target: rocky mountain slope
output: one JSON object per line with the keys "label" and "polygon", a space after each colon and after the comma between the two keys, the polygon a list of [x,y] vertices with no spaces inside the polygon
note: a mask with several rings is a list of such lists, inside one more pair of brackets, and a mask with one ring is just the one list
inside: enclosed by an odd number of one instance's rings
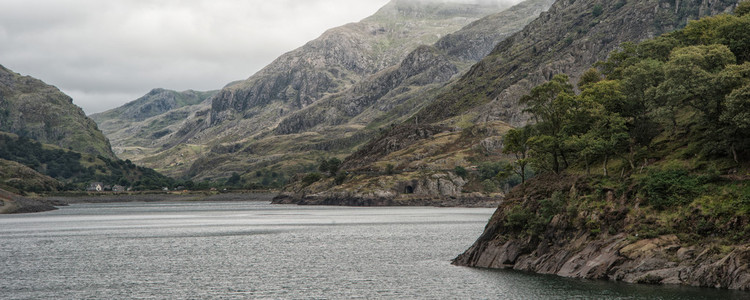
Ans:
{"label": "rocky mountain slope", "polygon": [[[411,153],[417,150],[410,147],[419,139],[428,140],[420,143],[433,144],[440,133],[411,136],[405,141],[400,134],[408,130],[416,123],[430,125],[434,128],[444,128],[446,133],[457,128],[465,130],[484,123],[499,121],[514,126],[525,124],[528,120],[518,100],[534,86],[561,72],[570,73],[574,80],[595,62],[606,58],[609,51],[628,41],[639,41],[684,26],[688,20],[732,10],[738,1],[681,1],[676,5],[661,1],[589,1],[556,1],[548,11],[543,13],[526,27],[503,41],[486,57],[473,66],[465,75],[433,95],[419,96],[435,98],[407,121],[384,133],[377,139],[361,147],[359,151],[346,159],[341,167],[346,171],[364,169],[381,170],[385,161],[410,160],[394,157],[393,153]],[[356,194],[359,189],[347,190],[340,187],[331,188],[328,192],[313,185],[309,187],[298,187],[285,191],[285,202],[301,201],[306,195],[315,194],[318,199],[325,198],[328,193],[334,198],[341,194]],[[432,169],[427,167],[425,174],[438,172],[447,173],[456,166],[464,168],[476,166],[493,157],[467,156],[471,159],[456,160]],[[498,131],[497,135],[484,137],[462,146],[466,150],[482,148],[486,145],[495,145],[495,152],[502,148],[504,131]],[[367,176],[356,177],[351,180],[365,182],[388,178],[383,173],[374,173]],[[380,190],[392,192],[395,198],[402,197],[404,191],[395,186],[382,186]],[[434,152],[432,156],[445,158],[450,156],[451,151],[445,149],[444,153]],[[377,147],[377,142],[389,141],[389,147]],[[478,189],[465,189],[470,194]],[[358,186],[357,182],[350,182],[350,186]],[[432,196],[446,198],[437,193]],[[503,185],[498,180],[495,185]],[[475,178],[487,181],[480,176]],[[336,201],[326,201],[330,204]]]}
{"label": "rocky mountain slope", "polygon": [[[299,171],[314,163],[319,156],[349,154],[355,146],[367,140],[380,127],[409,114],[423,105],[417,96],[437,89],[466,69],[478,58],[489,52],[495,43],[523,27],[550,4],[552,0],[535,0],[518,7],[511,13],[476,22],[460,32],[445,36],[480,18],[503,9],[491,1],[479,5],[445,2],[392,1],[374,15],[362,21],[330,30],[317,39],[296,50],[286,54],[247,80],[230,84],[212,98],[210,111],[202,110],[187,119],[181,127],[153,140],[152,147],[160,149],[153,152],[138,148],[123,148],[119,155],[147,165],[176,176],[187,176],[199,179],[226,177],[232,172],[245,173],[249,170],[269,174],[280,171],[287,174]],[[417,47],[434,43],[442,36],[441,42],[435,47]],[[263,175],[249,180],[270,180]],[[339,110],[348,110],[348,114],[339,114]],[[119,139],[113,138],[115,145],[119,145]],[[368,130],[360,131],[364,126],[370,126]]]}
{"label": "rocky mountain slope", "polygon": [[82,109],[73,104],[71,98],[63,93],[58,89],[30,76],[23,76],[0,66],[0,131],[9,132],[37,140],[41,142],[71,149],[79,152],[100,155],[109,158],[115,158],[108,140],[98,129],[96,124],[83,113]]}
{"label": "rocky mountain slope", "polygon": [[201,110],[205,114],[210,107],[209,99],[218,93],[218,91],[203,92],[190,90],[181,92],[162,89],[154,89],[142,97],[117,108],[105,112],[94,114],[90,116],[99,126],[102,131],[111,141],[113,150],[117,155],[127,158],[148,153],[159,152],[165,144],[159,139],[179,130],[191,119],[196,118],[196,114],[200,115]]}
{"label": "rocky mountain slope", "polygon": [[[553,2],[548,0],[530,0],[502,12],[483,18],[440,40],[433,46],[419,46],[398,64],[375,74],[341,92],[324,97],[316,102],[281,119],[278,126],[257,136],[245,143],[231,145],[232,151],[221,153],[214,151],[195,163],[191,169],[191,175],[212,170],[238,168],[237,160],[247,159],[257,175],[259,165],[261,176],[246,176],[249,181],[264,177],[265,170],[276,170],[288,174],[315,168],[318,159],[328,156],[343,156],[350,153],[384,126],[403,120],[422,107],[448,83],[467,70],[473,62],[471,58],[487,54],[492,48],[491,44],[495,44],[521,28],[549,6]],[[477,43],[481,40],[494,42]],[[243,169],[235,170],[241,174]]]}
{"label": "rocky mountain slope", "polygon": [[439,96],[437,100],[417,115],[424,122],[441,122],[457,116],[465,118],[467,114],[473,116],[476,122],[499,120],[518,126],[526,123],[527,119],[521,112],[523,108],[517,101],[532,87],[551,78],[556,74],[566,73],[575,81],[592,64],[603,59],[623,42],[635,42],[683,27],[687,22],[705,16],[729,12],[739,2],[730,0],[720,1],[697,0],[679,1],[610,1],[584,0],[580,1],[556,1],[550,10],[531,23],[522,31],[505,40],[489,55],[473,67],[450,91]]}

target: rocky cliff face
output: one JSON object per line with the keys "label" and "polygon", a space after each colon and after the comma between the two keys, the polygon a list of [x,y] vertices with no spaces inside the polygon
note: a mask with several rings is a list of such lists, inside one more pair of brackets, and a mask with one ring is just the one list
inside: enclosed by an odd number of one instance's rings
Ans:
{"label": "rocky cliff face", "polygon": [[82,109],[73,104],[71,98],[63,93],[58,89],[30,76],[22,76],[5,68],[0,65],[0,131],[8,132],[34,139],[41,142],[71,149],[79,152],[100,155],[109,158],[116,157],[111,150],[109,142],[99,130],[94,122],[85,115]]}
{"label": "rocky cliff face", "polygon": [[441,36],[457,30],[470,22],[501,9],[497,4],[470,5],[445,2],[432,2],[401,0],[396,0],[389,3],[374,15],[359,22],[332,29],[300,48],[284,55],[245,81],[228,87],[221,91],[213,101],[211,113],[211,124],[215,125],[234,117],[247,117],[245,113],[248,109],[268,105],[275,101],[283,104],[286,113],[314,103],[325,95],[342,91],[366,77],[385,68],[396,64],[420,44],[432,44]]}
{"label": "rocky cliff face", "polygon": [[349,122],[366,126],[373,122],[381,124],[393,122],[410,115],[433,99],[435,94],[453,78],[467,71],[469,66],[491,51],[496,44],[522,28],[552,4],[553,0],[530,0],[521,3],[506,10],[483,18],[470,24],[463,28],[440,39],[432,46],[421,46],[416,49],[397,65],[364,80],[347,91],[321,99],[317,104],[294,113],[283,120],[275,130],[276,134],[286,134],[314,130],[316,126],[329,126],[343,124]]}
{"label": "rocky cliff face", "polygon": [[384,134],[366,144],[345,160],[339,175],[312,183],[299,180],[285,188],[273,202],[282,203],[367,206],[371,205],[466,206],[495,207],[503,195],[492,180],[483,186],[481,182],[495,175],[483,175],[478,170],[460,171],[456,166],[467,166],[471,164],[507,160],[500,152],[496,142],[510,127],[500,121],[467,128],[463,130],[429,125],[413,125],[394,127],[388,134]]}

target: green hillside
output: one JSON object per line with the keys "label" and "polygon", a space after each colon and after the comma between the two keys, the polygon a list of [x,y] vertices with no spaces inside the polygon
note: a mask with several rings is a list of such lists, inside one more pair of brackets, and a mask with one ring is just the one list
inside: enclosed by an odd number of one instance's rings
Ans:
{"label": "green hillside", "polygon": [[164,187],[172,187],[176,185],[174,180],[162,175],[151,169],[134,165],[132,162],[109,158],[99,155],[84,154],[50,145],[44,145],[34,140],[0,132],[0,160],[7,162],[0,165],[0,177],[3,181],[0,186],[10,191],[19,193],[30,192],[46,192],[60,190],[84,190],[91,182],[101,182],[107,185],[120,185],[138,190],[147,190],[160,189]]}
{"label": "green hillside", "polygon": [[72,99],[55,87],[29,76],[23,76],[0,66],[0,131],[13,133],[45,143],[54,145],[84,153],[103,156],[111,159],[115,158],[108,140],[98,129],[96,124],[83,113],[82,109],[72,103]]}

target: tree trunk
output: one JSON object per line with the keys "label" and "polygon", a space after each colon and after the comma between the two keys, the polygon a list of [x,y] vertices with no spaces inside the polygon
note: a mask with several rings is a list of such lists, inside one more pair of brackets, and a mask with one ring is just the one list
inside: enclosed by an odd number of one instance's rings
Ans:
{"label": "tree trunk", "polygon": [[558,156],[556,151],[553,151],[552,156],[553,154],[553,168],[555,173],[558,174],[559,174],[559,167]]}
{"label": "tree trunk", "polygon": [[587,176],[591,175],[590,174],[590,163],[588,157],[588,155],[584,155],[584,159],[585,163],[586,171]]}
{"label": "tree trunk", "polygon": [[606,177],[610,176],[608,174],[608,166],[607,168],[608,160],[608,155],[605,155],[604,158],[603,166],[604,174]]}

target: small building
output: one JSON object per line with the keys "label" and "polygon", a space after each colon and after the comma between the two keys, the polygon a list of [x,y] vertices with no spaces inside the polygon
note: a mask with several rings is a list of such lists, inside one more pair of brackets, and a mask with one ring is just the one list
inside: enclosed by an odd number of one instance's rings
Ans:
{"label": "small building", "polygon": [[127,189],[123,186],[119,185],[115,185],[113,186],[112,187],[112,192],[123,192]]}
{"label": "small building", "polygon": [[91,191],[100,192],[104,190],[104,186],[103,183],[99,182],[94,182],[90,183],[86,190],[89,191]]}

